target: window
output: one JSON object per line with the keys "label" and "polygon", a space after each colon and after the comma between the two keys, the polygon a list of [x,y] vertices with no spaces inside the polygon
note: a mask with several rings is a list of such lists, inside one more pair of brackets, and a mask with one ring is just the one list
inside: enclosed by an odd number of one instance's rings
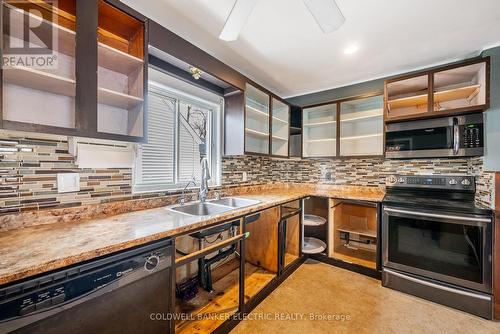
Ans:
{"label": "window", "polygon": [[219,185],[221,177],[221,111],[223,103],[222,98],[214,94],[210,93],[209,99],[204,99],[208,93],[155,70],[150,69],[150,78],[157,78],[148,82],[148,143],[138,145],[134,173],[134,192],[160,191],[172,189],[183,189],[190,180],[194,180],[197,187],[200,183],[201,175],[200,163],[201,157],[206,156],[210,167],[211,178],[209,185]]}

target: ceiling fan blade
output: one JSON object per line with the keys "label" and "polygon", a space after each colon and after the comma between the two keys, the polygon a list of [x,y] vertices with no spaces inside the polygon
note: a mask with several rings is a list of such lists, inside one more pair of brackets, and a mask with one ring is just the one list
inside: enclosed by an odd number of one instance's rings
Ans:
{"label": "ceiling fan blade", "polygon": [[237,40],[239,34],[244,26],[254,7],[258,0],[236,0],[234,5],[226,21],[222,31],[219,36],[220,39],[227,41],[233,41]]}
{"label": "ceiling fan blade", "polygon": [[336,30],[345,22],[345,18],[339,8],[335,0],[302,0],[324,33],[330,33]]}

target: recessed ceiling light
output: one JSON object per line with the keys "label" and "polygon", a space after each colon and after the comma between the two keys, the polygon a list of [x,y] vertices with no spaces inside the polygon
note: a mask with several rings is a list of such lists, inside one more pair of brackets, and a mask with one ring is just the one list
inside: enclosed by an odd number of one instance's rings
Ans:
{"label": "recessed ceiling light", "polygon": [[345,50],[344,48],[344,54],[349,55],[356,53],[359,49],[359,46],[356,44],[351,44],[353,45],[349,45]]}

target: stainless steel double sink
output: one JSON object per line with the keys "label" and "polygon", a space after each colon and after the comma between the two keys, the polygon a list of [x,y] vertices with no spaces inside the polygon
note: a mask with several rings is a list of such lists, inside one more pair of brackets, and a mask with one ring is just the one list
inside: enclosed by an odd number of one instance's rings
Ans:
{"label": "stainless steel double sink", "polygon": [[249,199],[234,197],[229,197],[201,203],[199,202],[189,203],[170,208],[170,210],[182,213],[193,216],[201,216],[214,215],[233,210],[253,205],[259,204],[261,201]]}

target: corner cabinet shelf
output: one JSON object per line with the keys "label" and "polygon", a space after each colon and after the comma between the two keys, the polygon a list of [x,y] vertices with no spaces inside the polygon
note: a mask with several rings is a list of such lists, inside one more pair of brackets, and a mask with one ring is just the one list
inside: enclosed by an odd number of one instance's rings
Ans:
{"label": "corner cabinet shelf", "polygon": [[317,106],[303,108],[303,157],[344,157],[377,156],[383,156],[383,98],[380,94],[372,96],[348,99]]}
{"label": "corner cabinet shelf", "polygon": [[385,82],[385,122],[391,122],[456,115],[472,112],[483,111],[489,107],[489,85],[490,61],[489,57],[485,57],[422,72],[414,75],[391,79]]}
{"label": "corner cabinet shelf", "polygon": [[[8,2],[2,3],[5,20],[2,27],[4,39],[25,44],[24,35],[11,27],[28,19],[40,21],[37,33],[42,43],[45,38],[56,36],[58,41],[50,43],[49,56],[56,60],[55,66],[7,66],[2,69],[2,118],[0,123],[4,129],[117,140],[136,142],[145,140],[144,112],[147,55],[146,51],[146,18],[116,0],[90,0],[86,1],[60,0],[53,3],[44,1]],[[9,56],[9,48],[3,50],[4,56]],[[40,47],[46,47],[37,41],[31,42]]]}
{"label": "corner cabinet shelf", "polygon": [[245,91],[230,91],[224,95],[225,106],[224,119],[224,153],[227,156],[244,155],[261,155],[277,157],[289,157],[290,117],[290,106],[279,98],[248,83],[245,86]]}

